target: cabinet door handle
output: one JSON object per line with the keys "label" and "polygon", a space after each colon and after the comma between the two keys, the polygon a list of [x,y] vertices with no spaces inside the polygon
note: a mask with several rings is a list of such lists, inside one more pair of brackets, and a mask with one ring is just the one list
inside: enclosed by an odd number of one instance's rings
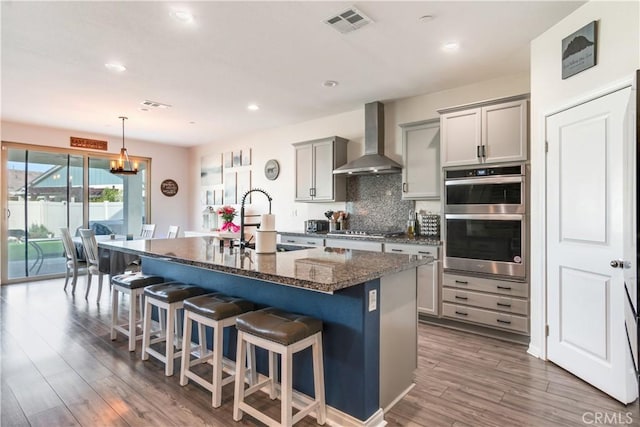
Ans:
{"label": "cabinet door handle", "polygon": [[483,159],[484,158],[486,158],[486,146],[482,145],[481,151]]}
{"label": "cabinet door handle", "polygon": [[505,324],[509,324],[513,323],[511,321],[507,321],[499,319],[496,320],[498,321],[496,322]]}
{"label": "cabinet door handle", "polygon": [[402,190],[405,194],[408,190],[408,184],[405,182],[403,182],[402,186]]}
{"label": "cabinet door handle", "polygon": [[455,280],[455,283],[462,284],[466,284],[464,285],[468,284],[468,281]]}
{"label": "cabinet door handle", "polygon": [[506,290],[512,290],[512,288],[510,287],[508,287],[497,285],[497,289]]}
{"label": "cabinet door handle", "polygon": [[478,146],[476,146],[477,152],[477,158],[481,158],[482,157],[481,154],[481,148],[478,144]]}
{"label": "cabinet door handle", "polygon": [[425,251],[418,251],[419,254],[422,254],[431,255],[431,252]]}
{"label": "cabinet door handle", "polygon": [[497,306],[510,308],[512,305],[507,303],[503,303],[497,302]]}
{"label": "cabinet door handle", "polygon": [[394,249],[396,248],[390,250],[393,252],[403,252],[403,250],[401,249]]}
{"label": "cabinet door handle", "polygon": [[455,314],[459,315],[468,316],[468,313],[460,312],[456,310],[455,313]]}
{"label": "cabinet door handle", "polygon": [[456,295],[455,298],[455,299],[464,300],[465,300],[465,301],[469,299],[466,297]]}

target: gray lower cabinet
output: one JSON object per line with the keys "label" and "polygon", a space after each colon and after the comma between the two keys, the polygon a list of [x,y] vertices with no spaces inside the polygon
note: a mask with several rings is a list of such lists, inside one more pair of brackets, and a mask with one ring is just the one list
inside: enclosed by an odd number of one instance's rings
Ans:
{"label": "gray lower cabinet", "polygon": [[378,252],[382,252],[382,242],[378,242],[362,240],[336,239],[327,238],[325,241],[325,246],[328,247],[348,249],[361,250],[371,251]]}
{"label": "gray lower cabinet", "polygon": [[324,246],[324,238],[309,236],[296,236],[280,235],[280,242],[283,244],[288,244],[304,246],[309,246],[320,247]]}
{"label": "gray lower cabinet", "polygon": [[419,256],[434,256],[434,262],[426,265],[419,266],[417,270],[417,304],[419,313],[434,316],[438,316],[440,303],[439,293],[441,272],[441,262],[439,258],[439,247],[433,246],[405,244],[385,243],[384,248],[385,252],[396,253],[402,253]]}
{"label": "gray lower cabinet", "polygon": [[528,283],[468,276],[448,273],[444,272],[443,276],[442,297],[442,314],[444,318],[449,318],[522,334],[529,334],[529,287]]}

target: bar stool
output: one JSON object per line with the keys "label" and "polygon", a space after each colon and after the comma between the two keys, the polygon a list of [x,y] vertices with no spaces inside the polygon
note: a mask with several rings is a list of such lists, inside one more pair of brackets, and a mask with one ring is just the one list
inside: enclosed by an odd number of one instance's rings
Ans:
{"label": "bar stool", "polygon": [[[269,378],[251,386],[245,390],[244,385],[245,368],[243,364],[237,365],[236,370],[233,417],[234,421],[241,421],[244,411],[269,426],[291,426],[315,409],[318,424],[325,424],[326,413],[322,348],[322,322],[317,319],[269,307],[238,316],[236,323],[238,331],[236,360],[245,360],[247,343],[269,350]],[[292,376],[293,354],[312,346],[314,389],[314,401],[294,415],[292,411]],[[277,365],[275,352],[280,354],[282,370],[281,379],[281,419],[280,423],[246,403],[244,399],[266,385],[270,386],[269,395],[272,400],[276,398]]]}
{"label": "bar stool", "polygon": [[[232,362],[227,359],[223,358],[223,336],[224,328],[235,324],[237,316],[253,310],[255,305],[248,301],[218,293],[212,293],[189,298],[184,301],[184,320],[183,341],[182,357],[180,375],[180,385],[185,386],[190,378],[206,389],[212,392],[212,406],[216,408],[221,405],[222,387],[234,381],[235,375],[235,367],[231,366]],[[204,363],[211,363],[213,367],[212,382],[207,381],[189,368]],[[190,360],[191,348],[192,320],[198,324],[198,339],[199,355],[194,360]],[[206,347],[205,326],[213,327],[213,350],[209,353]],[[222,377],[223,369],[230,375],[223,380]],[[244,360],[237,359],[236,363],[244,364]]]}
{"label": "bar stool", "polygon": [[[163,277],[152,275],[146,275],[141,273],[115,275],[111,280],[112,286],[112,302],[111,325],[111,340],[115,340],[117,336],[118,331],[129,338],[129,352],[135,351],[136,340],[142,339],[143,334],[136,334],[137,325],[142,322],[143,304],[143,288],[147,286],[164,282]],[[128,324],[118,324],[118,301],[120,293],[129,295],[130,303]],[[137,316],[137,310],[136,303],[140,296],[139,302],[140,308],[140,316]]]}
{"label": "bar stool", "polygon": [[[183,308],[183,303],[185,299],[206,293],[204,289],[178,282],[168,282],[144,287],[145,304],[144,309],[142,360],[148,360],[150,355],[165,363],[165,376],[173,376],[174,359],[181,357],[181,352],[174,350],[174,340],[178,350],[182,347],[180,338],[175,335],[182,331],[173,324],[178,322],[177,311]],[[151,331],[151,319],[152,306],[158,307],[161,331]],[[165,342],[165,355],[150,346],[161,342]],[[163,315],[166,311],[166,320]],[[153,334],[156,338],[150,339]]]}

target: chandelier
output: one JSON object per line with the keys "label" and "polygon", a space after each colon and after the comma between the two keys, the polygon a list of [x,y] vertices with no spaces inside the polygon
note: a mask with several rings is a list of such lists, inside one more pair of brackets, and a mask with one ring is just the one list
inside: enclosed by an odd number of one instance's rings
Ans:
{"label": "chandelier", "polygon": [[130,160],[125,146],[124,129],[124,121],[129,118],[122,116],[118,117],[122,120],[122,147],[120,150],[120,155],[118,160],[112,160],[110,163],[110,172],[114,174],[131,175],[137,174],[138,170],[138,163]]}

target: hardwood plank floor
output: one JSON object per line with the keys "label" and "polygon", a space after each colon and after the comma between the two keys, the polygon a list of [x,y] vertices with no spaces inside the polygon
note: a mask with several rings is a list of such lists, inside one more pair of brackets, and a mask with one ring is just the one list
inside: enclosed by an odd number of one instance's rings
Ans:
{"label": "hardwood plank floor", "polygon": [[[223,405],[217,409],[212,409],[210,394],[192,382],[183,388],[178,384],[179,376],[164,377],[162,365],[153,359],[142,363],[139,351],[129,354],[125,337],[112,342],[109,337],[110,308],[108,286],[104,288],[100,306],[94,301],[95,289],[87,302],[83,297],[84,282],[81,278],[76,297],[63,291],[63,280],[53,280],[2,286],[0,295],[1,395],[1,426],[254,426],[263,424],[247,415],[238,424],[232,420],[233,386],[226,386],[223,391]],[[610,422],[616,416],[627,425],[640,426],[639,404],[623,405],[553,364],[528,356],[524,346],[421,323],[419,327],[418,359],[419,367],[416,373],[416,387],[384,416],[390,426],[496,426],[585,426],[598,413],[608,414]],[[251,397],[254,404],[265,409],[272,416],[278,417],[278,405],[260,394]],[[313,418],[307,417],[297,425],[316,426]],[[128,301],[120,306],[122,320],[126,321]]]}

